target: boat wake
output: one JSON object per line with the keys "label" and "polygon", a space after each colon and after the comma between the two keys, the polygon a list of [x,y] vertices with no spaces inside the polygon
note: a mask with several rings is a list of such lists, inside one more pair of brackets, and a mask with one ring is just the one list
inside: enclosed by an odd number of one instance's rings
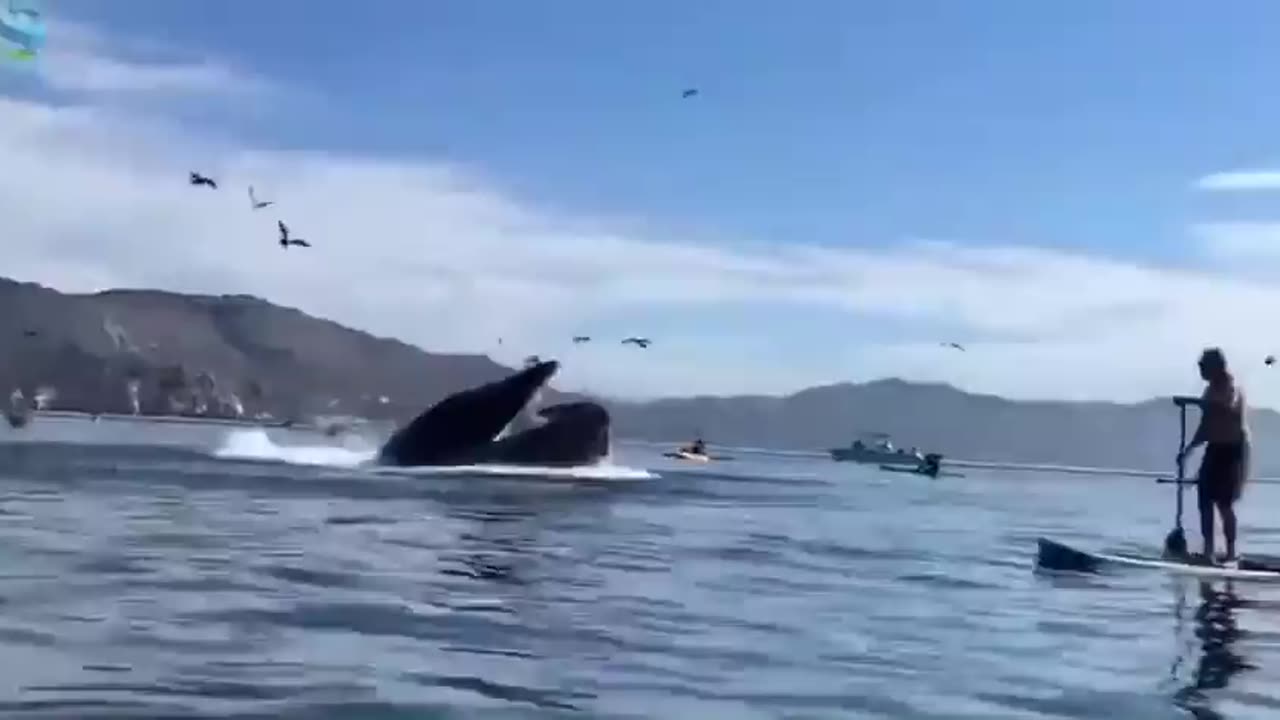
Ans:
{"label": "boat wake", "polygon": [[228,433],[220,447],[212,453],[218,459],[289,463],[287,464],[358,469],[377,474],[404,476],[488,475],[506,477],[531,477],[556,479],[621,481],[656,479],[657,475],[645,469],[616,465],[608,458],[594,465],[571,467],[550,467],[482,464],[478,465],[418,467],[391,467],[374,464],[378,449],[354,449],[324,445],[282,445],[275,443],[263,429],[238,429]]}

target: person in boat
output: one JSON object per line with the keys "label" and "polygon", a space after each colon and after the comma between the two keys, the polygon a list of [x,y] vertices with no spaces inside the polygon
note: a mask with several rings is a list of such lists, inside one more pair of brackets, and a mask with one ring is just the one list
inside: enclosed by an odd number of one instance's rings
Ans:
{"label": "person in boat", "polygon": [[1201,421],[1190,442],[1177,458],[1180,465],[1190,452],[1201,445],[1205,446],[1197,478],[1197,496],[1203,542],[1203,560],[1212,562],[1215,556],[1215,508],[1222,519],[1222,528],[1226,547],[1225,561],[1236,560],[1237,524],[1234,504],[1240,498],[1249,469],[1250,433],[1246,419],[1246,404],[1244,392],[1235,381],[1221,349],[1215,347],[1204,350],[1199,360],[1199,372],[1206,385],[1203,395],[1194,403],[1201,408]]}
{"label": "person in boat", "polygon": [[9,396],[9,405],[5,412],[5,415],[11,427],[18,428],[25,426],[31,413],[31,405],[20,388],[15,388]]}
{"label": "person in boat", "polygon": [[937,453],[928,453],[920,463],[917,469],[917,472],[936,478],[940,471],[940,465],[941,455]]}
{"label": "person in boat", "polygon": [[692,444],[684,449],[685,452],[690,454],[705,455],[706,453],[706,445],[704,441],[701,437],[696,438]]}

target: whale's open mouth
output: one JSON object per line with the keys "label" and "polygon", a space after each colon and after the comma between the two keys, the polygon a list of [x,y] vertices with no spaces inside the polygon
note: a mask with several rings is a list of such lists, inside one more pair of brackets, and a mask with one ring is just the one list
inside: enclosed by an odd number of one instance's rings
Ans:
{"label": "whale's open mouth", "polygon": [[553,360],[533,364],[505,378],[453,394],[440,401],[394,433],[381,449],[380,456],[383,461],[399,465],[438,465],[461,459],[493,441],[523,409],[559,368],[559,363]]}
{"label": "whale's open mouth", "polygon": [[531,394],[524,404],[507,423],[493,440],[498,441],[519,433],[538,427],[546,423],[550,419],[546,413],[549,408],[541,405],[543,392],[541,386]]}
{"label": "whale's open mouth", "polygon": [[487,460],[493,462],[556,466],[573,466],[593,464],[608,456],[610,451],[610,419],[608,413],[601,405],[587,401],[571,401],[542,408],[536,413],[543,421],[536,426],[492,443],[483,452]]}
{"label": "whale's open mouth", "polygon": [[560,367],[556,360],[535,362],[503,379],[454,394],[440,401],[393,434],[379,452],[379,462],[401,466],[487,463],[569,465],[589,464],[608,454],[610,418],[607,411],[599,404],[583,401],[566,402],[534,409],[541,390]]}

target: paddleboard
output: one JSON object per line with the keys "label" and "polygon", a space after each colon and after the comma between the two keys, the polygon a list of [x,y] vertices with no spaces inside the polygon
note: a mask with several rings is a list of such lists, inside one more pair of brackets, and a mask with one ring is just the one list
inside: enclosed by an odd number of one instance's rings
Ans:
{"label": "paddleboard", "polygon": [[1095,572],[1106,564],[1162,570],[1178,574],[1202,577],[1230,578],[1280,582],[1280,558],[1262,556],[1252,557],[1242,557],[1236,566],[1224,565],[1200,565],[1185,561],[1125,553],[1085,552],[1041,537],[1038,541],[1037,566],[1045,569],[1084,572]]}

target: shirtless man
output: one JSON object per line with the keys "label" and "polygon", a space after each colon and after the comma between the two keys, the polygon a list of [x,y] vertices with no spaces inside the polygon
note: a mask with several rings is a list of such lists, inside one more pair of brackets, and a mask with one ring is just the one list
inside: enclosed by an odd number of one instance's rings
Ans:
{"label": "shirtless man", "polygon": [[1177,459],[1181,464],[1189,453],[1201,444],[1205,445],[1198,476],[1198,502],[1205,561],[1214,562],[1214,509],[1221,515],[1228,562],[1236,560],[1237,520],[1233,505],[1239,498],[1249,470],[1250,434],[1245,418],[1246,406],[1244,395],[1229,371],[1225,357],[1220,348],[1208,348],[1202,354],[1199,361],[1200,374],[1207,384],[1203,394],[1196,404],[1201,408],[1201,421],[1191,441]]}

